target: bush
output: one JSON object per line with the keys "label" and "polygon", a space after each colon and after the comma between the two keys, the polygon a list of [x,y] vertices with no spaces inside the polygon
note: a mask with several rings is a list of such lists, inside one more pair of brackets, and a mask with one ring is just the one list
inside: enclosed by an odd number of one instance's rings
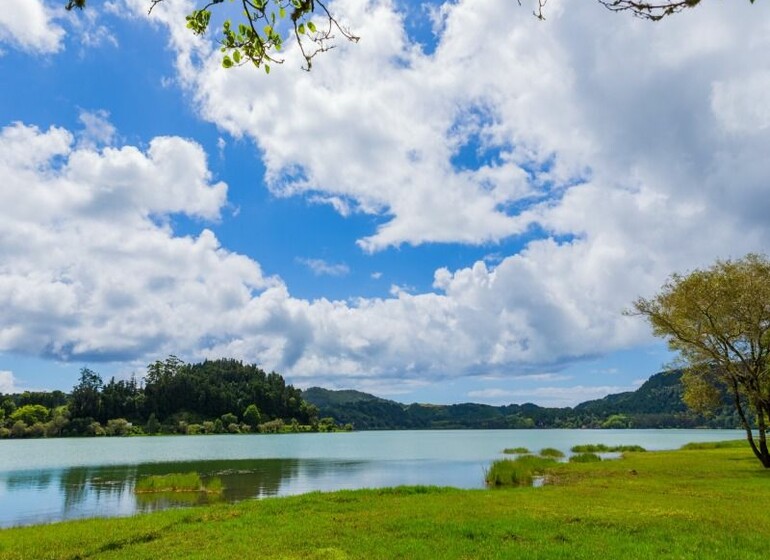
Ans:
{"label": "bush", "polygon": [[11,430],[11,437],[16,438],[22,438],[26,436],[27,424],[21,420],[18,420],[12,425]]}
{"label": "bush", "polygon": [[45,436],[46,428],[45,424],[41,422],[36,422],[26,430],[26,436],[33,438],[41,438]]}
{"label": "bush", "polygon": [[230,433],[235,434],[240,433],[240,428],[238,424],[234,422],[230,423],[227,427],[227,431]]}
{"label": "bush", "polygon": [[260,433],[279,433],[283,430],[284,424],[283,420],[278,419],[260,424],[258,428]]}
{"label": "bush", "polygon": [[11,430],[8,430],[10,429],[4,427],[0,427],[0,439],[4,439],[9,438],[11,434]]}
{"label": "bush", "polygon": [[114,436],[128,436],[131,432],[132,424],[123,418],[117,418],[108,420],[107,425],[105,431],[107,435]]}
{"label": "bush", "polygon": [[570,457],[568,462],[575,463],[586,463],[599,462],[602,460],[600,456],[595,453],[588,452],[584,453],[579,453]]}

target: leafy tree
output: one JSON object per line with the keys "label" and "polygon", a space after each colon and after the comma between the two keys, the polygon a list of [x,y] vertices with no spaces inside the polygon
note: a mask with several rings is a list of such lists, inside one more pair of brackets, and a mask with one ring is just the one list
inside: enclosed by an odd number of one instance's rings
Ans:
{"label": "leafy tree", "polygon": [[243,421],[250,426],[256,431],[257,427],[261,421],[261,415],[256,405],[251,403],[245,410],[243,414]]}
{"label": "leafy tree", "polygon": [[156,434],[160,429],[160,424],[155,414],[151,413],[147,421],[146,426],[146,430],[148,434]]}
{"label": "leafy tree", "polygon": [[10,420],[14,422],[20,420],[31,426],[32,425],[38,422],[47,422],[51,414],[48,408],[41,405],[25,405],[16,409],[11,415]]}
{"label": "leafy tree", "polygon": [[711,267],[684,275],[674,274],[663,286],[658,294],[650,299],[640,298],[634,303],[635,313],[648,319],[655,335],[666,339],[670,348],[678,353],[686,371],[682,379],[685,389],[684,400],[689,406],[702,411],[714,410],[720,402],[720,393],[724,391],[730,394],[752,451],[765,468],[770,468],[770,455],[767,444],[767,430],[770,417],[770,263],[766,256],[750,254],[738,261],[718,261]]}

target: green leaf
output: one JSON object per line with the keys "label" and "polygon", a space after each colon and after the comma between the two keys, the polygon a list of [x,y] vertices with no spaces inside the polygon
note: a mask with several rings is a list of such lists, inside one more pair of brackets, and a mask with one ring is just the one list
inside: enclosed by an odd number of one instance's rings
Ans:
{"label": "green leaf", "polygon": [[236,49],[236,50],[233,51],[233,60],[236,64],[240,63],[241,59],[241,55],[240,51]]}
{"label": "green leaf", "polygon": [[298,27],[298,33],[300,34],[304,34],[305,32],[305,25],[301,23]]}
{"label": "green leaf", "polygon": [[316,32],[316,28],[315,24],[311,21],[310,20],[307,24],[307,26],[311,32],[315,33]]}
{"label": "green leaf", "polygon": [[269,74],[270,72],[270,66],[267,64],[264,65],[264,66],[266,74]]}
{"label": "green leaf", "polygon": [[286,17],[286,11],[284,7],[281,7],[279,10],[279,15],[282,19]]}
{"label": "green leaf", "polygon": [[222,65],[225,68],[229,68],[233,66],[233,62],[228,55],[223,56]]}

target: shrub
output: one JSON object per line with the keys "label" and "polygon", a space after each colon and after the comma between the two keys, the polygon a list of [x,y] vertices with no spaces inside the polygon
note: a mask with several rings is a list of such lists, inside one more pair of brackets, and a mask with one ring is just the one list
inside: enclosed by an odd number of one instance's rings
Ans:
{"label": "shrub", "polygon": [[126,419],[122,418],[108,420],[107,425],[105,431],[107,435],[116,436],[126,436],[130,434],[132,426]]}
{"label": "shrub", "polygon": [[41,422],[36,422],[26,430],[26,436],[34,438],[41,438],[45,436],[46,429],[45,425]]}
{"label": "shrub", "polygon": [[0,427],[0,439],[2,439],[9,438],[11,434],[11,430],[8,430],[10,429],[4,427]]}
{"label": "shrub", "polygon": [[16,438],[22,438],[26,436],[27,425],[22,420],[18,420],[12,425],[11,430],[11,437]]}

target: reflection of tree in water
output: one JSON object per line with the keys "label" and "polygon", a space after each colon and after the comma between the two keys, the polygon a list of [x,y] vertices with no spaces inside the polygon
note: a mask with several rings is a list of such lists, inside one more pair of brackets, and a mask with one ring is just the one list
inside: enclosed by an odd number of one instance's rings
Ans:
{"label": "reflection of tree in water", "polygon": [[62,471],[60,479],[60,487],[63,493],[65,513],[70,511],[90,498],[94,499],[97,503],[112,500],[119,500],[125,492],[133,491],[133,482],[136,477],[136,466],[111,466],[109,467],[75,467]]}
{"label": "reflection of tree in water", "polygon": [[13,472],[4,478],[5,485],[8,491],[28,488],[45,489],[51,484],[53,476],[53,471],[48,470],[46,471],[27,471]]}
{"label": "reflection of tree in water", "polygon": [[[35,489],[48,492],[55,491],[57,482],[61,506],[45,513],[54,516],[48,521],[83,516],[106,516],[151,511],[173,507],[199,505],[222,501],[232,502],[281,494],[283,485],[299,478],[322,478],[330,473],[355,468],[354,463],[342,465],[339,461],[287,459],[250,459],[246,460],[221,460],[178,462],[96,467],[81,467],[9,473],[3,479],[8,490]],[[135,494],[134,488],[137,481],[148,476],[186,473],[197,472],[205,485],[213,478],[220,479],[223,489],[222,493],[188,492]]]}

